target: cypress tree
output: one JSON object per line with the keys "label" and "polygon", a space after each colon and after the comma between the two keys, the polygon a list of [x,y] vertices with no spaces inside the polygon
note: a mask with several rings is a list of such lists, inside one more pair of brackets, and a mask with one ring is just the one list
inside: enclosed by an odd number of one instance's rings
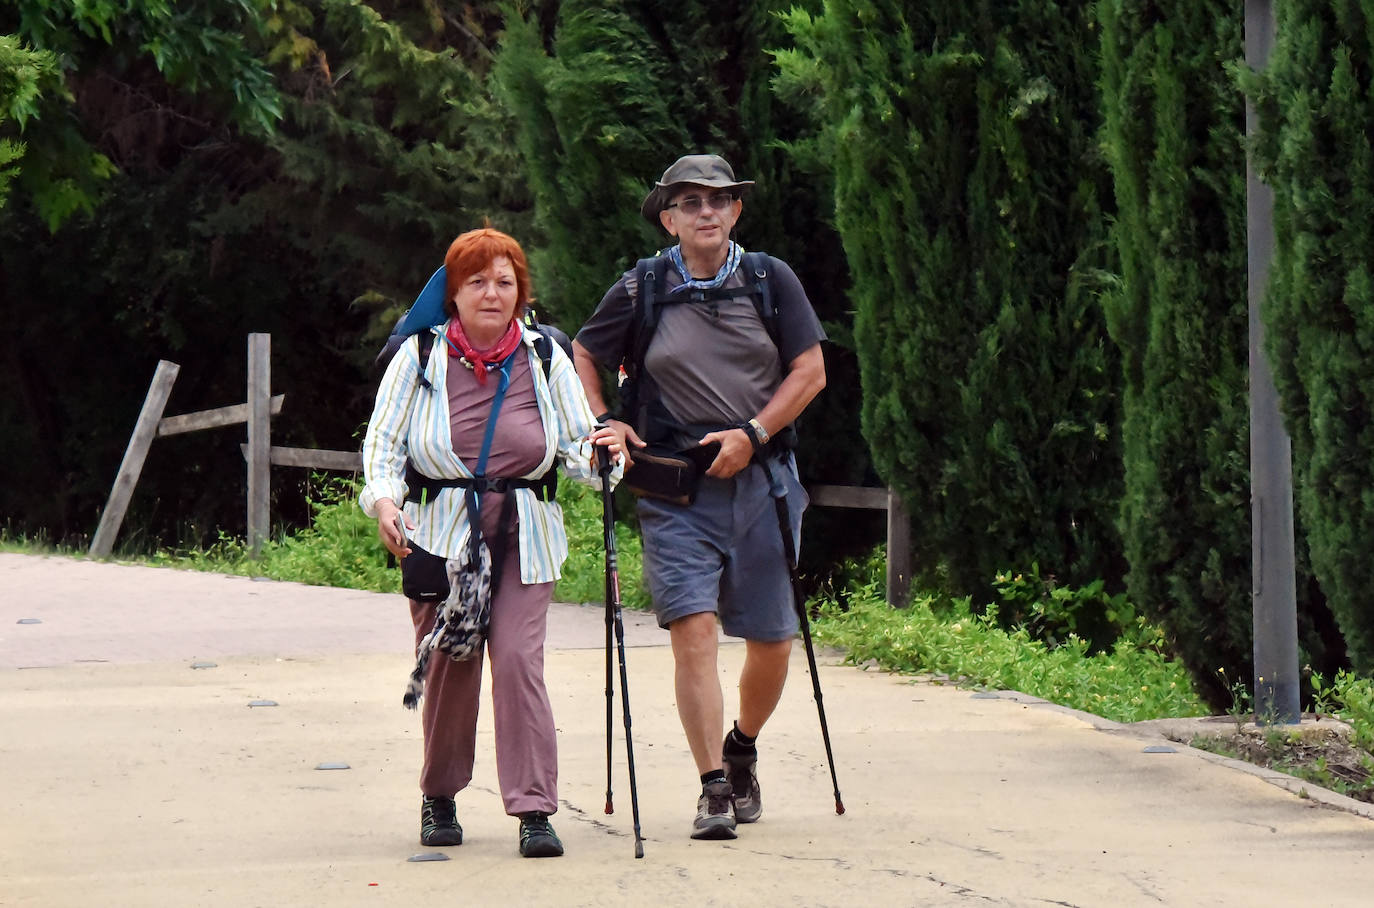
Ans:
{"label": "cypress tree", "polygon": [[1355,0],[1289,0],[1275,5],[1278,35],[1266,74],[1254,83],[1261,92],[1266,137],[1261,149],[1275,194],[1275,249],[1265,313],[1268,350],[1292,439],[1296,498],[1312,568],[1344,635],[1351,663],[1363,674],[1374,672],[1374,615],[1367,606],[1374,579],[1370,542],[1374,535],[1374,283],[1371,274],[1374,228],[1374,6]]}
{"label": "cypress tree", "polygon": [[819,16],[794,10],[786,20],[799,49],[779,57],[790,95],[814,98],[823,154],[833,162],[836,220],[853,277],[855,331],[863,388],[862,425],[880,475],[903,493],[915,517],[914,542],[928,581],[943,578],[955,591],[986,594],[997,571],[1031,567],[1069,583],[1121,579],[1112,514],[1121,476],[1115,435],[1118,369],[1088,277],[1105,255],[1099,200],[1106,173],[1096,151],[1095,35],[1089,4],[1047,1],[910,4],[877,0],[831,0]]}
{"label": "cypress tree", "polygon": [[541,233],[531,258],[544,310],[569,330],[576,330],[614,279],[640,255],[650,254],[661,240],[637,213],[647,187],[666,165],[663,158],[691,145],[683,117],[672,106],[680,92],[659,35],[623,8],[598,2],[558,3],[556,16],[550,24],[533,14],[527,19],[512,11],[507,22],[495,71],[496,85],[518,124],[518,144],[534,204],[534,221]]}
{"label": "cypress tree", "polygon": [[1224,67],[1241,54],[1241,14],[1234,4],[1220,2],[1105,0],[1098,6],[1102,29],[1104,140],[1115,181],[1117,214],[1112,239],[1120,257],[1121,281],[1102,298],[1112,336],[1121,349],[1125,380],[1122,421],[1125,491],[1120,510],[1131,597],[1170,632],[1174,650],[1214,701],[1225,693],[1216,669],[1223,666],[1231,678],[1247,678],[1251,647],[1250,532],[1248,454],[1246,265],[1243,100]]}
{"label": "cypress tree", "polygon": [[581,323],[617,275],[666,243],[664,234],[638,217],[639,204],[656,177],[679,155],[692,152],[723,153],[740,174],[756,181],[737,232],[745,243],[804,265],[814,252],[831,274],[817,273],[808,286],[828,284],[835,268],[833,233],[816,227],[814,191],[793,173],[791,161],[776,145],[790,136],[786,112],[775,108],[770,87],[772,60],[764,50],[785,37],[774,11],[782,3],[687,4],[657,0],[622,5],[579,0],[529,8],[526,15],[510,10],[495,73],[498,90],[515,118],[522,159],[530,184],[540,236],[535,260],[548,306],[571,328]]}

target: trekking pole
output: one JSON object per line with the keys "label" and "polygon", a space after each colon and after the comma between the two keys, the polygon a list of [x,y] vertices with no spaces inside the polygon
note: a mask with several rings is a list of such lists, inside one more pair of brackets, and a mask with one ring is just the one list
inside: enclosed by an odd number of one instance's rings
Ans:
{"label": "trekking pole", "polygon": [[797,556],[786,499],[786,491],[780,483],[776,482],[765,458],[760,456],[756,461],[762,466],[773,499],[782,536],[784,552],[788,567],[794,604],[803,634],[805,650],[812,681],[814,698],[817,706],[820,726],[834,792],[836,814],[841,816],[845,811],[839,790],[812,639],[804,600],[799,585]]}
{"label": "trekking pole", "polygon": [[615,536],[614,506],[609,477],[612,467],[606,446],[597,445],[598,471],[602,481],[604,545],[606,557],[607,658],[607,739],[608,773],[606,813],[613,813],[610,778],[612,689],[610,655],[610,634],[613,625],[618,649],[621,696],[635,843],[635,858],[643,858],[644,852],[640,823],[631,728],[631,717],[628,690],[628,682]]}

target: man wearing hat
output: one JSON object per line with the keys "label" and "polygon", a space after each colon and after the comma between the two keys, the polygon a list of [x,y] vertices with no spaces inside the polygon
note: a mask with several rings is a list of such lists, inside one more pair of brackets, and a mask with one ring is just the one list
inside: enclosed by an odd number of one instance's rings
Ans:
{"label": "man wearing hat", "polygon": [[[737,823],[751,823],[761,816],[756,740],[781,697],[798,622],[779,522],[766,475],[770,472],[785,492],[796,546],[806,495],[797,478],[791,425],[825,384],[823,330],[797,277],[784,261],[749,254],[730,236],[743,208],[742,195],[754,182],[736,179],[732,167],[719,155],[692,154],[673,162],[645,198],[640,214],[678,240],[660,256],[642,261],[612,286],[574,341],[574,360],[594,413],[616,431],[629,463],[651,444],[654,450],[706,452],[705,468],[689,504],[641,496],[637,508],[644,542],[644,566],[659,624],[669,630],[674,659],[677,709],[703,786],[691,835],[701,839],[734,839]],[[717,668],[717,618],[725,634],[746,640],[737,718],[726,735],[724,699]],[[622,367],[635,385],[633,412],[610,412],[603,397],[600,371]],[[655,315],[645,348],[644,295],[652,296]],[[766,323],[761,298],[776,304],[777,315]]]}

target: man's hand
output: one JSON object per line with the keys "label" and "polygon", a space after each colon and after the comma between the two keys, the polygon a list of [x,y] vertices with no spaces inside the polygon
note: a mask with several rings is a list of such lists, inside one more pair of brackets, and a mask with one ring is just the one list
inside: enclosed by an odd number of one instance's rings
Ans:
{"label": "man's hand", "polygon": [[754,452],[752,441],[743,429],[728,429],[709,433],[700,440],[699,444],[720,443],[720,449],[706,474],[715,478],[729,478],[741,471],[750,463]]}

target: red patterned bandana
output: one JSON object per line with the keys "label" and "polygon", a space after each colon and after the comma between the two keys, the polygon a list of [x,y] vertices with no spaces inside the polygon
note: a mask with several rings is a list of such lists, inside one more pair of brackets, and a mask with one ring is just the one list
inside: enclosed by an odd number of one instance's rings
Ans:
{"label": "red patterned bandana", "polygon": [[445,336],[449,343],[449,356],[458,358],[464,366],[474,371],[479,383],[485,383],[488,369],[499,366],[520,344],[522,336],[521,328],[516,320],[512,319],[504,335],[495,345],[489,348],[480,349],[473,346],[463,329],[459,318],[455,317],[449,320]]}

